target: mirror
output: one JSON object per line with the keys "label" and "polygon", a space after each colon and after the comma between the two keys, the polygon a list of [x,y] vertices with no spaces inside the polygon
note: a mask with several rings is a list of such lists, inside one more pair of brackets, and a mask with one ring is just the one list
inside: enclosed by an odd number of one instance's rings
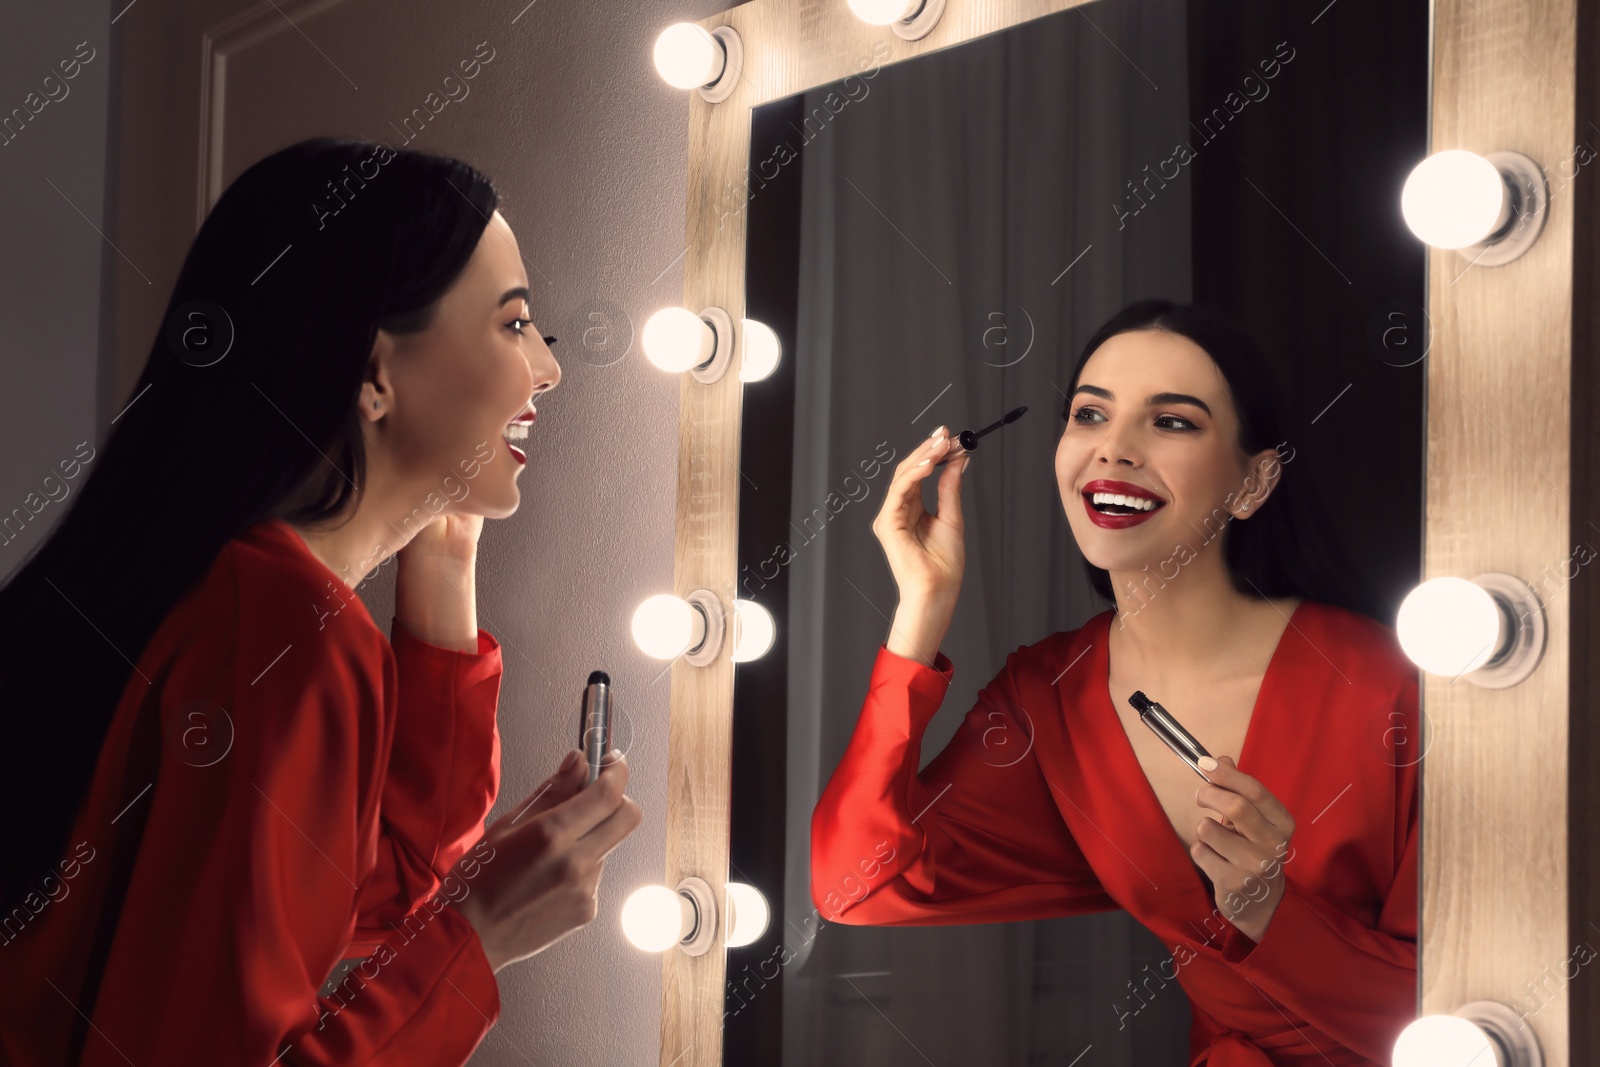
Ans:
{"label": "mirror", "polygon": [[[1035,919],[890,926],[827,920],[812,897],[811,814],[855,733],[897,601],[896,584],[872,525],[897,464],[938,426],[981,429],[1022,404],[1027,415],[984,439],[961,486],[966,558],[959,603],[942,645],[955,673],[920,741],[919,768],[939,757],[1013,650],[1080,629],[1111,607],[1093,592],[1057,486],[1055,463],[1073,371],[1087,338],[1124,306],[1148,296],[1214,307],[1257,341],[1277,376],[1295,433],[1283,472],[1311,484],[1352,564],[1348,597],[1385,625],[1421,574],[1426,255],[1399,217],[1400,184],[1427,149],[1429,5],[1346,1],[1317,11],[1263,3],[1097,0],[752,110],[745,314],[775,328],[785,348],[777,373],[743,388],[737,596],[762,602],[779,624],[774,650],[735,669],[730,879],[756,885],[773,909],[770,927],[754,944],[728,951],[724,1063],[804,1067],[901,1064],[1188,1064],[1194,1018],[1182,955],[1111,899],[1094,911]],[[1253,1043],[1283,1063],[1368,1062],[1301,1024],[1282,993],[1235,983],[1202,996],[1255,998],[1213,1008],[1257,1028]],[[1124,849],[1165,849],[1162,873],[1181,877],[1182,849],[1127,749],[1117,758],[1130,806],[1150,817]],[[1317,811],[1296,811],[1296,845],[1315,851]],[[1294,730],[1293,709],[1274,687],[1275,730]],[[850,887],[873,886],[873,856]],[[1322,965],[1303,957],[1291,964],[1304,976]],[[937,511],[932,476],[922,498]]]}

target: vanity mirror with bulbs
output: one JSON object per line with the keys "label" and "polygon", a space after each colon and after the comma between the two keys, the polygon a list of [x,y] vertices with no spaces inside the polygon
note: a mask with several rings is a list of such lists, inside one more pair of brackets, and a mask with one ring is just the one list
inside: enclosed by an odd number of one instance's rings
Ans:
{"label": "vanity mirror with bulbs", "polygon": [[682,379],[675,589],[639,607],[634,638],[672,670],[667,853],[663,882],[629,897],[623,927],[639,948],[664,953],[661,1064],[1073,1063],[1185,1063],[1190,1012],[1164,944],[1122,910],[1006,923],[872,926],[822,920],[808,863],[812,811],[855,727],[897,590],[871,526],[894,466],[936,426],[980,429],[1026,405],[1025,415],[982,441],[962,488],[967,559],[959,609],[942,646],[958,670],[921,744],[923,765],[942,749],[1010,650],[1077,627],[1107,606],[1090,591],[1051,468],[1067,384],[1084,340],[1123,305],[1151,295],[1220,309],[1262,344],[1298,416],[1295,475],[1315,483],[1375,616],[1394,628],[1419,673],[1423,731],[1407,743],[1423,782],[1415,1020],[1392,1050],[1392,1063],[1573,1063],[1568,1007],[1580,994],[1544,978],[1573,952],[1590,890],[1567,826],[1569,597],[1583,568],[1568,539],[1569,397],[1572,350],[1573,200],[1574,65],[1570,7],[1540,2],[1510,58],[1474,3],[1283,5],[1115,0],[1078,4],[757,0],[662,34],[654,57],[661,76],[691,95],[685,303],[656,313],[640,336],[649,359]]}

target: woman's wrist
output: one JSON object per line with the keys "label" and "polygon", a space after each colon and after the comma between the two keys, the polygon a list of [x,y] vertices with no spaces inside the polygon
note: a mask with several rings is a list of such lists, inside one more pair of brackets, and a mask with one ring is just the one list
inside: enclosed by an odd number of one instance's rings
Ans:
{"label": "woman's wrist", "polygon": [[481,950],[492,972],[497,973],[505,964],[487,931],[478,925],[480,920],[474,911],[465,906],[469,897],[453,905],[473,929],[480,945]]}
{"label": "woman's wrist", "polygon": [[936,598],[911,597],[902,599],[897,606],[884,647],[890,652],[932,667],[937,657],[939,648],[953,618],[954,602]]}
{"label": "woman's wrist", "polygon": [[478,630],[475,606],[475,558],[437,557],[406,558],[402,556],[396,575],[396,619],[409,632],[421,640],[437,646],[467,652],[477,652]]}

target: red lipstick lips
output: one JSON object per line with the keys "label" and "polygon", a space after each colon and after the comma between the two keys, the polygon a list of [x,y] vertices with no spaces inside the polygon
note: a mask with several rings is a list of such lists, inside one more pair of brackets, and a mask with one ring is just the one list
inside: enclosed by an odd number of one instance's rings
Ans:
{"label": "red lipstick lips", "polygon": [[[531,427],[537,416],[536,409],[529,409],[510,421],[510,425],[523,425]],[[526,453],[511,442],[507,436],[501,435],[506,444],[511,455],[520,465],[525,465],[527,458]]]}
{"label": "red lipstick lips", "polygon": [[[1080,492],[1088,518],[1098,527],[1109,529],[1124,529],[1138,525],[1146,521],[1164,506],[1165,502],[1147,490],[1129,483],[1114,480],[1096,479],[1087,484]],[[1094,507],[1092,498],[1095,493],[1112,493],[1156,502],[1154,507],[1148,511],[1128,514],[1110,514],[1099,511]]]}

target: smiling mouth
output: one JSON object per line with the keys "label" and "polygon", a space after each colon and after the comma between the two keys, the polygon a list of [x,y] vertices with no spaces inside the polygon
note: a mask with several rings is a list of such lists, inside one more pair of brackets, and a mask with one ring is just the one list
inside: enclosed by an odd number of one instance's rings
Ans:
{"label": "smiling mouth", "polygon": [[[1114,500],[1103,499],[1109,497],[1117,497],[1121,500],[1138,499],[1119,494],[1091,493],[1086,492],[1082,494],[1085,501],[1092,509],[1101,514],[1117,516],[1125,516],[1149,514],[1165,506],[1165,502],[1143,500],[1139,503],[1127,504]],[[1103,497],[1099,503],[1094,500],[1096,496]]]}
{"label": "smiling mouth", "polygon": [[527,463],[527,453],[515,442],[526,442],[531,427],[537,416],[536,408],[524,413],[504,427],[501,436],[513,458],[518,462],[519,468]]}

